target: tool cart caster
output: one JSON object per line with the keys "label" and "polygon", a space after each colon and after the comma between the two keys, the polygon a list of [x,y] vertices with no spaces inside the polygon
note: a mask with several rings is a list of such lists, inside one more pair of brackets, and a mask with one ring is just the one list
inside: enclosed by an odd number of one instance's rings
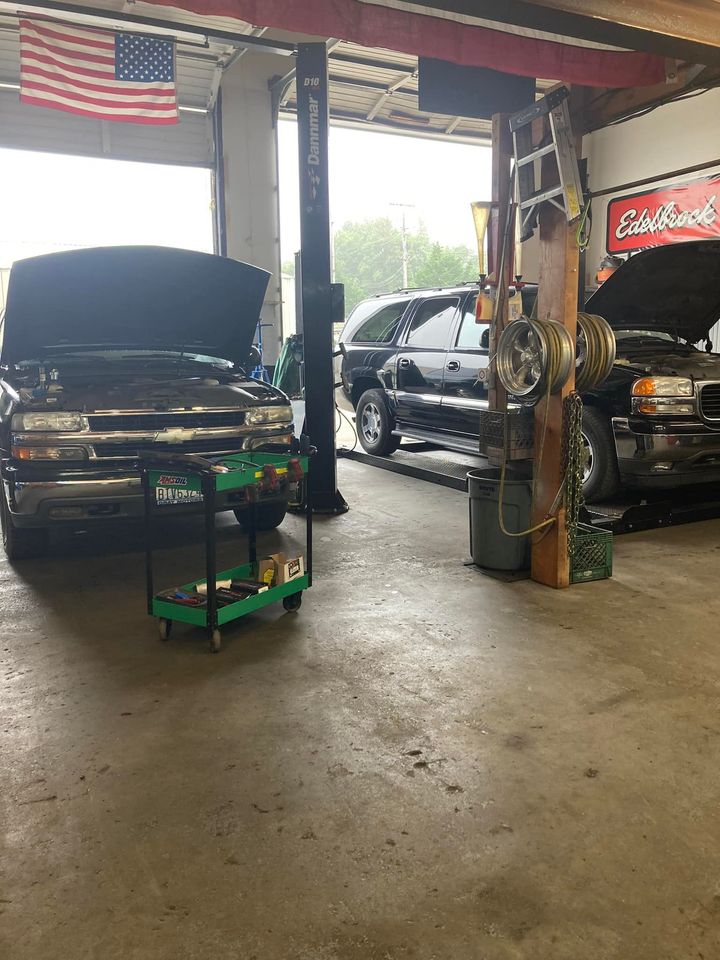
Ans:
{"label": "tool cart caster", "polygon": [[299,610],[302,602],[302,593],[299,592],[283,598],[283,604],[285,611],[292,612]]}
{"label": "tool cart caster", "polygon": [[215,629],[212,633],[209,640],[209,648],[212,653],[218,653],[221,648],[221,634],[219,629]]}
{"label": "tool cart caster", "polygon": [[170,639],[172,628],[172,620],[164,618],[159,618],[159,636],[162,641],[166,641]]}

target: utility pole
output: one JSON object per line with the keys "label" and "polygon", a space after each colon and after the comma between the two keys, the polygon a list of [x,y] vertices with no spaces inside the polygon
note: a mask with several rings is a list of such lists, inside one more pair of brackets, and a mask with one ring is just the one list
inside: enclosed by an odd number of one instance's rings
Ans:
{"label": "utility pole", "polygon": [[409,258],[407,240],[406,209],[415,209],[415,204],[399,203],[391,202],[390,206],[402,208],[402,223],[401,230],[402,252],[402,271],[403,279],[402,284],[403,288],[408,288],[409,284],[408,273]]}

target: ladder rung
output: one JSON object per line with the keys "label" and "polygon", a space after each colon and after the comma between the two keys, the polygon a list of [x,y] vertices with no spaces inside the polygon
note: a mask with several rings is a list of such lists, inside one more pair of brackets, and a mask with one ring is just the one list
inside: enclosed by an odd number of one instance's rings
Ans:
{"label": "ladder rung", "polygon": [[519,205],[521,209],[544,202],[550,199],[563,194],[564,190],[562,186],[557,186],[547,190],[538,192],[529,197],[522,199]]}
{"label": "ladder rung", "polygon": [[538,149],[524,156],[518,158],[517,161],[518,167],[534,161],[555,151],[555,143],[551,143],[546,146]]}

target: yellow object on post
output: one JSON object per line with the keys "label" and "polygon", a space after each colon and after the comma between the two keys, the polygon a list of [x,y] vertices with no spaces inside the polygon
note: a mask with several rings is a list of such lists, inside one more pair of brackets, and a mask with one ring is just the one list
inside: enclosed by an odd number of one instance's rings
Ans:
{"label": "yellow object on post", "polygon": [[477,241],[479,274],[482,278],[487,275],[486,244],[486,239],[492,203],[487,201],[477,201],[471,203],[471,207],[475,228]]}

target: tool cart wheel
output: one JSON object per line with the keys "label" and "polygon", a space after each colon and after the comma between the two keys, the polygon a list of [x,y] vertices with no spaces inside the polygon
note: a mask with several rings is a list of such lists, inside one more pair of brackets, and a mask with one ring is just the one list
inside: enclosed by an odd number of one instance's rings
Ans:
{"label": "tool cart wheel", "polygon": [[211,637],[209,641],[209,648],[212,653],[218,653],[221,648],[221,634],[219,629],[215,629],[212,633]]}
{"label": "tool cart wheel", "polygon": [[166,641],[170,639],[172,628],[172,620],[164,618],[159,618],[159,636],[161,640]]}
{"label": "tool cart wheel", "polygon": [[286,611],[293,612],[299,610],[302,602],[302,591],[283,598],[283,605]]}

